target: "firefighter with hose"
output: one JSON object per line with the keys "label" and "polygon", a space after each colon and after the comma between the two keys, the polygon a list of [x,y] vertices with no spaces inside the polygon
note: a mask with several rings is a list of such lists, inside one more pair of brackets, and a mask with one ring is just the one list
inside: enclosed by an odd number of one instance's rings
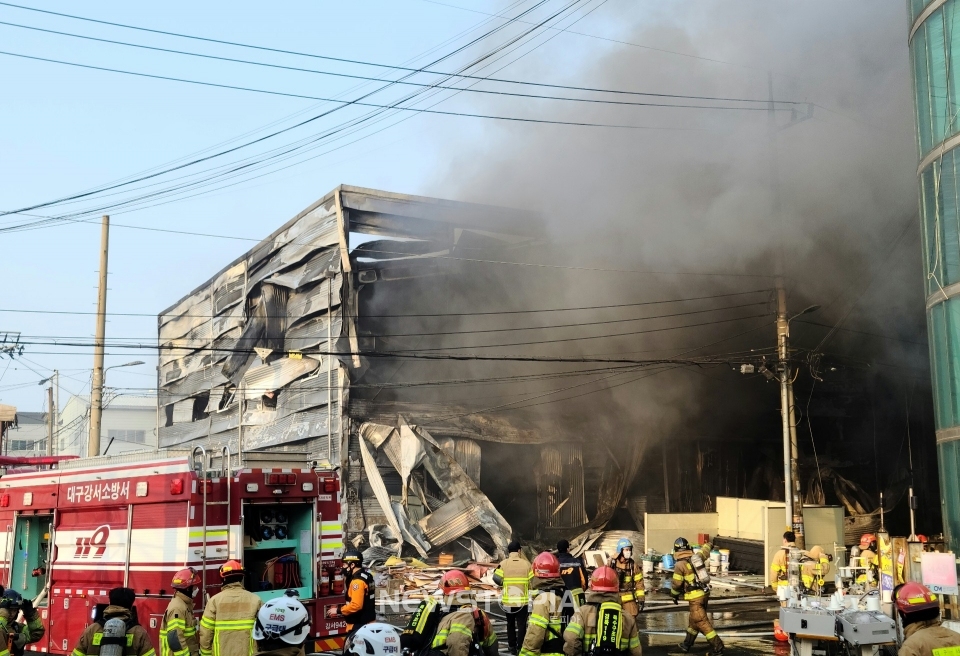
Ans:
{"label": "firefighter with hose", "polygon": [[245,572],[241,564],[235,560],[229,560],[221,566],[219,571],[223,584],[220,592],[209,599],[205,607],[198,631],[200,656],[240,656],[253,654],[254,644],[251,636],[262,602],[258,596],[244,589],[243,584]]}
{"label": "firefighter with hose", "polygon": [[134,619],[133,607],[136,595],[132,589],[120,587],[109,590],[109,604],[103,612],[102,616],[86,627],[73,651],[71,656],[155,656],[156,654],[146,630]]}
{"label": "firefighter with hose", "polygon": [[165,612],[160,626],[159,635],[162,656],[198,656],[199,650],[196,621],[194,615],[194,597],[202,583],[200,575],[192,568],[186,568],[177,572],[172,579],[172,587],[176,591]]}
{"label": "firefighter with hose", "polygon": [[619,579],[613,568],[605,566],[598,568],[592,573],[584,604],[574,614],[563,634],[563,651],[565,656],[582,656],[587,653],[596,656],[643,656],[635,617],[624,611],[621,603]]}
{"label": "firefighter with hose", "polygon": [[685,653],[689,651],[695,642],[698,634],[702,632],[710,644],[714,656],[723,654],[724,645],[714,629],[707,611],[709,596],[709,573],[704,566],[704,562],[708,559],[711,547],[708,542],[695,552],[686,539],[680,536],[674,543],[675,568],[672,578],[671,594],[675,605],[679,603],[680,594],[689,605],[689,620],[685,641],[679,644],[679,649]]}
{"label": "firefighter with hose", "polygon": [[629,539],[621,538],[616,544],[617,555],[613,560],[611,564],[618,576],[621,596],[621,602],[626,613],[633,615],[635,619],[643,609],[645,604],[645,592],[642,569],[633,558],[633,545]]}
{"label": "firefighter with hose", "polygon": [[310,636],[311,627],[309,613],[297,597],[294,590],[288,590],[284,596],[269,600],[258,611],[252,633],[256,646],[257,656],[305,656],[304,644]]}
{"label": "firefighter with hose", "polygon": [[[16,656],[22,656],[26,645],[40,640],[45,633],[45,629],[37,611],[29,599],[23,599],[19,593],[12,589],[5,589],[0,598],[0,649],[0,656],[6,656],[5,651]],[[27,623],[23,624],[16,622],[17,617],[21,611]]]}
{"label": "firefighter with hose", "polygon": [[437,630],[439,623],[445,615],[464,606],[473,605],[474,596],[465,573],[459,570],[449,570],[443,574],[440,583],[441,599],[431,596],[426,597],[418,606],[400,636],[401,649],[406,653],[415,654],[430,646]]}
{"label": "firefighter with hose", "polygon": [[361,553],[353,548],[345,552],[342,559],[349,576],[345,594],[345,603],[329,609],[326,616],[331,618],[342,616],[346,619],[348,636],[361,627],[376,620],[375,599],[375,588],[373,577],[363,566],[363,557]]}
{"label": "firefighter with hose", "polygon": [[560,562],[554,554],[545,551],[538,555],[532,563],[534,578],[531,586],[535,595],[527,629],[520,652],[520,656],[563,656],[563,633],[566,624],[563,613],[565,607],[572,608],[573,602],[568,598],[565,584],[560,575]]}

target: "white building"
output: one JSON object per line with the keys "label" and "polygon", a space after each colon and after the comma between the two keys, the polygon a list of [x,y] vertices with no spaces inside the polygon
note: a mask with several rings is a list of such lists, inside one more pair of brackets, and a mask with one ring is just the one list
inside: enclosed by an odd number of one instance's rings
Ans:
{"label": "white building", "polygon": [[5,441],[3,448],[5,454],[13,456],[33,456],[46,454],[46,441],[48,430],[46,412],[17,412],[17,424],[9,427],[4,437]]}
{"label": "white building", "polygon": [[[156,448],[157,443],[156,432],[156,396],[118,395],[108,399],[103,409],[101,424],[101,454],[109,455]],[[64,405],[59,415],[59,428],[53,452],[57,455],[69,455],[86,456],[89,432],[90,396],[71,396]]]}

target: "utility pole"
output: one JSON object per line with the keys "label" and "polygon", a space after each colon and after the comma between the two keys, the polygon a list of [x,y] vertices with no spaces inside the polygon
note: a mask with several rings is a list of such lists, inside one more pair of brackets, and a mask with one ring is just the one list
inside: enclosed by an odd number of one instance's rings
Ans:
{"label": "utility pole", "polygon": [[[777,308],[778,375],[780,386],[784,460],[785,513],[786,523],[795,534],[798,548],[804,548],[804,530],[802,497],[798,467],[798,454],[795,407],[793,389],[793,374],[789,362],[789,321],[786,304],[786,293],[782,278],[776,278]],[[807,313],[818,306],[812,306],[802,312]]]}
{"label": "utility pole", "polygon": [[103,401],[105,321],[107,296],[109,216],[103,215],[102,220],[101,245],[96,332],[94,348],[94,359],[91,395],[90,427],[87,454],[88,458],[98,456],[100,452],[101,424]]}
{"label": "utility pole", "polygon": [[48,423],[46,452],[48,456],[53,456],[54,425],[54,419],[55,413],[53,405],[53,385],[51,380],[50,387],[47,388]]}

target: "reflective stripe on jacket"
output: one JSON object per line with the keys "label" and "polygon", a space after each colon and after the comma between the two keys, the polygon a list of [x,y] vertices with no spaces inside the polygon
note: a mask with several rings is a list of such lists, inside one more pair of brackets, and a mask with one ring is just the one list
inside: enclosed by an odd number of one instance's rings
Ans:
{"label": "reflective stripe on jacket", "polygon": [[563,641],[562,636],[564,628],[561,613],[563,600],[563,596],[553,591],[543,591],[535,597],[519,656],[543,656],[563,653]]}
{"label": "reflective stripe on jacket", "polygon": [[161,651],[161,656],[197,656],[199,652],[199,645],[197,635],[196,620],[193,613],[193,600],[183,593],[178,591],[169,603],[162,620],[159,632]]}
{"label": "reflective stripe on jacket", "polygon": [[622,603],[637,602],[644,602],[645,593],[642,568],[632,559],[623,559],[620,555],[613,560],[613,566],[618,576]]}
{"label": "reflective stripe on jacket", "polygon": [[244,589],[242,583],[237,582],[224,585],[221,592],[211,598],[205,607],[198,631],[200,656],[252,656],[255,650],[255,646],[252,636],[256,615],[262,604],[260,598]]}
{"label": "reflective stripe on jacket", "polygon": [[513,552],[500,565],[495,572],[494,576],[502,579],[502,605],[509,607],[521,607],[527,604],[529,597],[529,588],[533,575],[532,567],[529,561],[518,552]]}
{"label": "reflective stripe on jacket", "polygon": [[928,656],[932,654],[936,656],[953,656],[960,651],[960,634],[941,626],[940,619],[912,623],[904,629],[904,640],[897,656]]}
{"label": "reflective stripe on jacket", "polygon": [[[128,628],[126,632],[126,642],[123,652],[125,656],[157,656],[149,637],[142,626],[135,625]],[[99,656],[101,648],[101,641],[103,637],[103,626],[95,622],[86,627],[73,651],[71,656]],[[115,618],[119,618],[129,623],[131,619],[131,614],[129,610],[118,606],[111,605],[106,608],[103,615],[104,621]]]}
{"label": "reflective stripe on jacket", "polygon": [[784,586],[789,585],[788,575],[789,555],[790,550],[795,547],[795,543],[791,542],[779,549],[774,556],[771,566],[772,579],[776,582],[774,586]]}
{"label": "reflective stripe on jacket", "polygon": [[[586,592],[586,604],[575,612],[563,635],[564,643],[563,649],[565,656],[580,656],[591,651],[597,641],[597,623],[600,609],[605,603],[620,606],[618,593],[606,593]],[[621,621],[619,645],[620,652],[629,652],[631,656],[643,656],[636,622],[630,614],[623,612],[621,606]]]}
{"label": "reflective stripe on jacket", "polygon": [[[675,553],[676,560],[672,578],[671,595],[677,597],[683,594],[684,601],[689,601],[702,598],[706,595],[706,591],[699,583],[693,566],[690,560],[693,555],[693,550],[686,550]],[[706,544],[701,547],[700,554],[705,560],[709,557],[710,545]]]}
{"label": "reflective stripe on jacket", "polygon": [[[466,608],[451,613],[441,620],[435,637],[432,643],[432,649],[444,651],[447,656],[471,656],[471,647],[476,643],[486,656],[498,656],[498,639],[487,615],[478,609]],[[478,618],[474,618],[474,612],[478,613]]]}

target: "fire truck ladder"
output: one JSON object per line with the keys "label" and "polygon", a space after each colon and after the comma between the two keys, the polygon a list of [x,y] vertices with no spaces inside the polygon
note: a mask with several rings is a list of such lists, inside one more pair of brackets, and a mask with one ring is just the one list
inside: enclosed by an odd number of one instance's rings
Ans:
{"label": "fire truck ladder", "polygon": [[202,543],[201,558],[202,566],[201,575],[203,592],[206,593],[207,556],[207,538],[208,526],[207,522],[208,488],[207,481],[212,478],[222,478],[226,487],[226,501],[209,502],[209,505],[226,505],[227,544],[226,549],[228,560],[230,556],[230,545],[231,537],[230,532],[231,488],[229,479],[231,475],[229,447],[225,446],[221,449],[220,460],[220,467],[215,469],[212,465],[212,454],[209,460],[204,446],[196,446],[191,453],[192,467],[196,472],[202,491],[203,506],[202,511]]}

